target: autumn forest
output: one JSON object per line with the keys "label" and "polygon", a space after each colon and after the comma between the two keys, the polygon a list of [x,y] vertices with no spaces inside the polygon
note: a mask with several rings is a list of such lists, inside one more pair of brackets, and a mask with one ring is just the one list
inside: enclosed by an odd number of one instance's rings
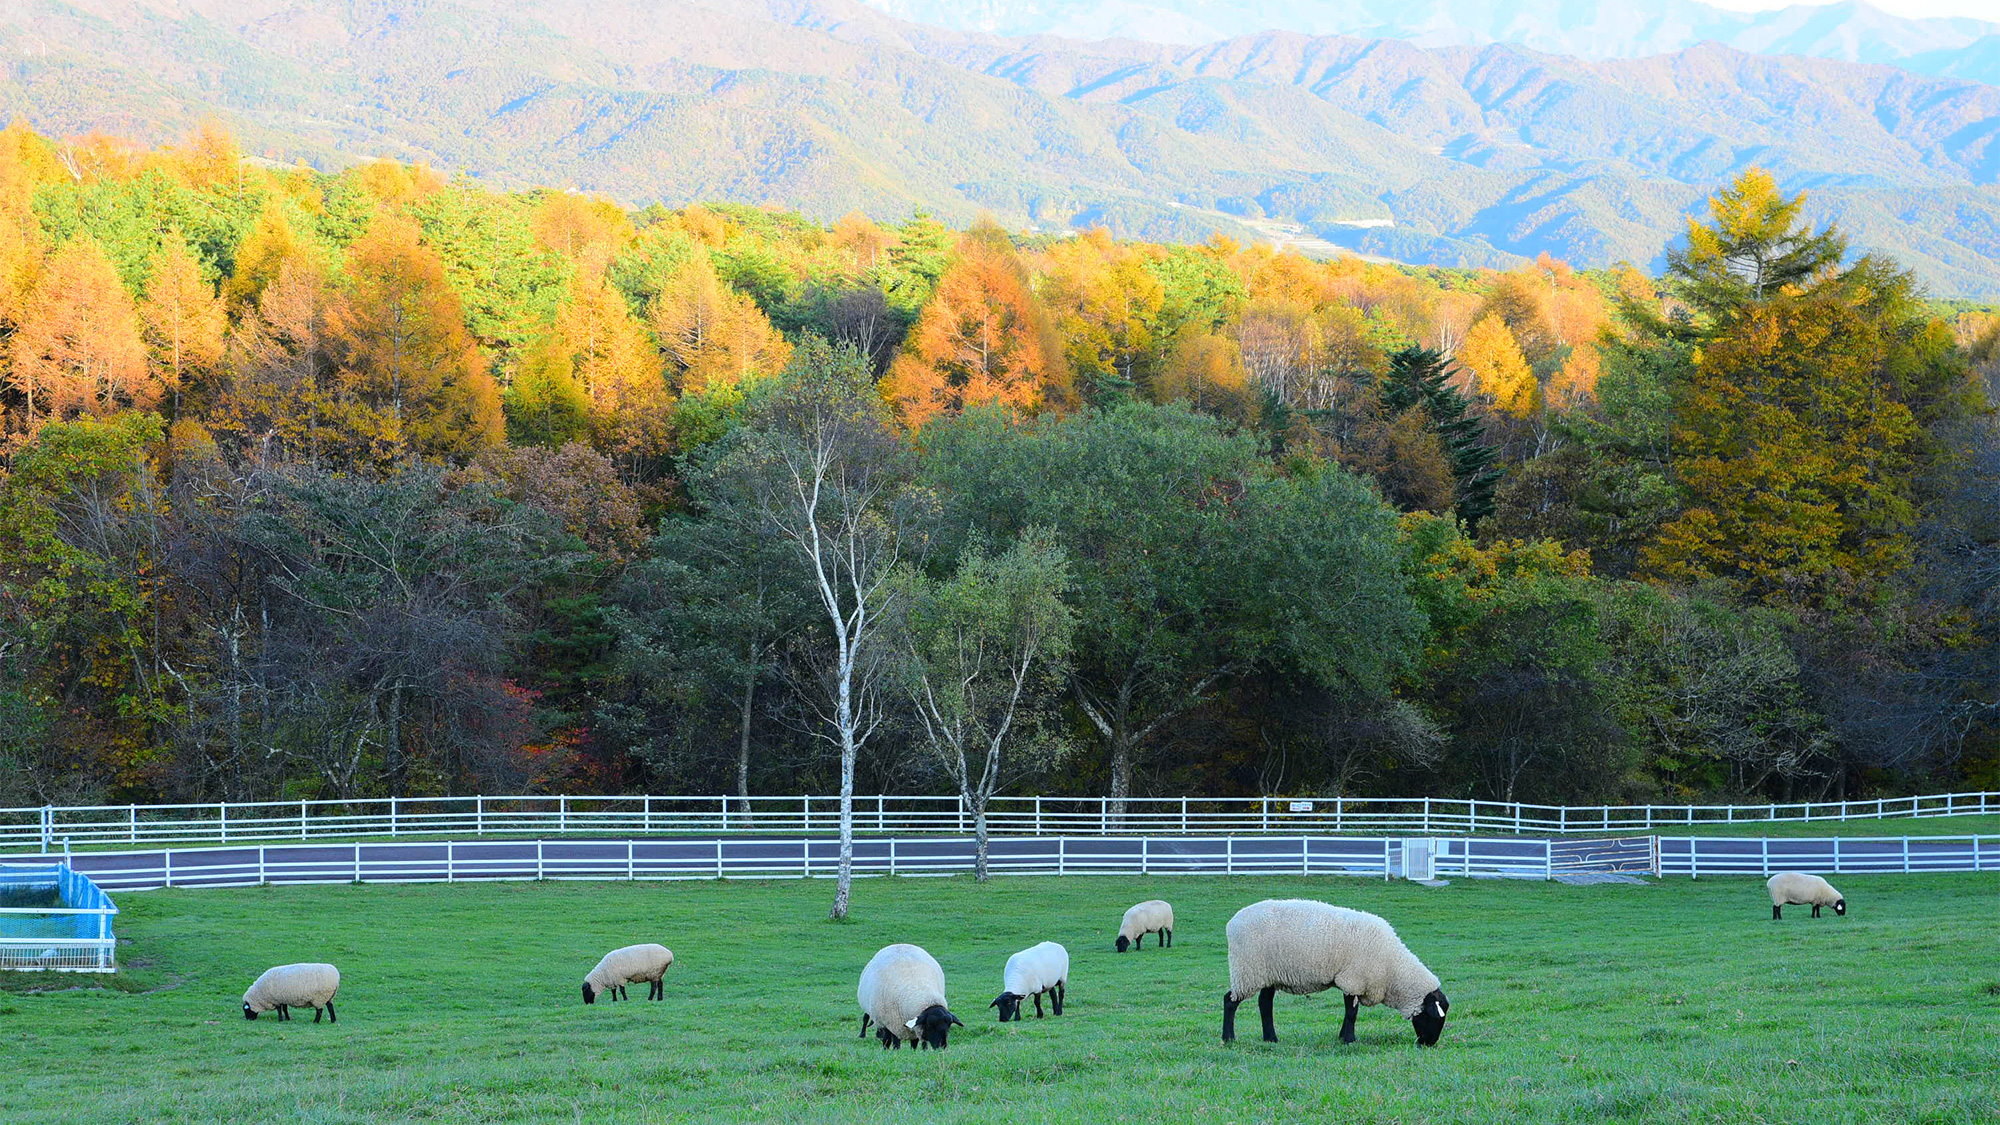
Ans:
{"label": "autumn forest", "polygon": [[423,167],[374,162],[331,174],[247,157],[219,125],[154,150],[109,137],[45,138],[18,124],[0,133],[0,805],[489,793],[960,792],[1441,795],[1556,802],[1770,800],[2000,785],[2000,447],[1989,400],[2000,374],[2000,316],[1920,291],[1896,262],[1856,255],[1757,170],[1720,185],[1653,278],[1630,266],[1581,272],[1548,257],[1507,272],[1312,258],[1221,238],[1173,245],[850,215],[835,222],[735,203],[643,208],[556,189],[505,193]]}

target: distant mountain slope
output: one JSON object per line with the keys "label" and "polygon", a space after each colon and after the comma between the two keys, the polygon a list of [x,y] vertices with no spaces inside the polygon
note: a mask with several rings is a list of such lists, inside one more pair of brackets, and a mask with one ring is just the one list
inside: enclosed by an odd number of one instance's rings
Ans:
{"label": "distant mountain slope", "polygon": [[1750,52],[1898,64],[1927,73],[1950,73],[1951,56],[2000,33],[2000,22],[1963,18],[1901,18],[1858,0],[1827,4],[1805,3],[1754,13],[1729,10],[1692,0],[1097,0],[866,0],[871,6],[902,19],[956,30],[1008,36],[1052,35],[1091,40],[1121,37],[1170,44],[1204,44],[1276,30],[1312,35],[1405,40],[1421,46],[1472,46],[1506,42],[1545,52],[1594,58],[1630,58],[1670,53],[1711,41]]}
{"label": "distant mountain slope", "polygon": [[1712,45],[1652,59],[1581,61],[1504,46],[1422,49],[1408,43],[1268,34],[1197,47],[990,37],[911,25],[846,0],[74,0],[20,0],[0,7],[0,109],[61,133],[100,128],[158,139],[218,110],[263,155],[332,164],[374,154],[423,161],[511,185],[558,181],[636,202],[717,198],[786,203],[829,218],[854,208],[897,217],[924,206],[961,222],[986,209],[1010,222],[1051,226],[1101,222],[1122,233],[1177,239],[1277,222],[1361,251],[1424,261],[1497,265],[1546,250],[1585,265],[1655,261],[1688,212],[1719,182],[1749,163],[1767,164],[1867,246],[1896,254],[1942,293],[2000,295],[2000,88],[1836,61],[1755,56]]}

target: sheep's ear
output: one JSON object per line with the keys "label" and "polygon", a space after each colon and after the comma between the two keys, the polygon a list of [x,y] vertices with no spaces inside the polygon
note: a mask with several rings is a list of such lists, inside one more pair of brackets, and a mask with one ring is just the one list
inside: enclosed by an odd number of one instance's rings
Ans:
{"label": "sheep's ear", "polygon": [[913,1018],[905,1022],[905,1027],[914,1030],[917,1026],[917,1020]]}

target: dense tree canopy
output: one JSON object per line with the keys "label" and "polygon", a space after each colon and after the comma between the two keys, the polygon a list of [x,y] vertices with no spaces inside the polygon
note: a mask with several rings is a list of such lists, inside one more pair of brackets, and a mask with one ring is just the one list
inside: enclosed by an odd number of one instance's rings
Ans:
{"label": "dense tree canopy", "polygon": [[1925,300],[1892,262],[1860,259],[1759,172],[1723,188],[1653,280],[1630,268],[1583,274],[1547,257],[1508,271],[1421,269],[1212,241],[1181,247],[849,216],[829,225],[775,209],[719,204],[637,209],[560,191],[500,192],[384,161],[329,174],[248,162],[219,128],[154,152],[101,137],[54,143],[15,126],[0,146],[0,803],[488,792],[958,790],[977,808],[998,792],[1428,793],[1546,801],[1774,797],[2000,783],[1996,493],[2000,454],[1987,399],[2000,365],[2000,316]]}

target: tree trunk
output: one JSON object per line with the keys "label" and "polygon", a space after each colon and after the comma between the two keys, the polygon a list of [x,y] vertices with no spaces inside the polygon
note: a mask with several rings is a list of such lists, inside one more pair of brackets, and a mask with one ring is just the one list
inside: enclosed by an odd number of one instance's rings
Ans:
{"label": "tree trunk", "polygon": [[752,822],[751,809],[749,801],[749,775],[752,721],[755,689],[757,681],[757,671],[754,659],[746,677],[741,701],[739,741],[737,768],[737,794],[742,800],[742,810],[746,824]]}
{"label": "tree trunk", "polygon": [[1113,737],[1111,750],[1108,818],[1113,825],[1122,824],[1127,814],[1127,802],[1131,794],[1133,770],[1133,748],[1129,736],[1121,730]]}
{"label": "tree trunk", "polygon": [[984,884],[989,878],[989,836],[987,812],[987,801],[983,796],[975,797],[967,796],[973,808],[975,845],[975,882]]}
{"label": "tree trunk", "polygon": [[840,843],[836,894],[830,917],[836,921],[845,920],[848,914],[852,875],[853,839],[853,798],[854,778],[857,750],[852,737],[852,728],[843,729],[839,833]]}

